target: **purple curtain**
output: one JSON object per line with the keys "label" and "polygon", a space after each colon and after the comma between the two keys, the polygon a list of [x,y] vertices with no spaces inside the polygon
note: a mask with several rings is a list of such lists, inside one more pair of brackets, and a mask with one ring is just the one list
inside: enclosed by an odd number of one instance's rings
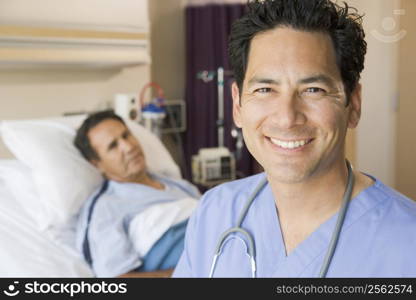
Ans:
{"label": "purple curtain", "polygon": [[[231,84],[233,80],[232,75],[227,73],[230,69],[227,52],[229,32],[233,21],[243,15],[246,6],[242,4],[208,4],[203,6],[186,6],[186,49],[187,53],[186,70],[186,90],[185,99],[187,107],[187,130],[185,134],[185,149],[186,169],[184,174],[187,179],[191,181],[191,156],[197,153],[200,148],[207,147],[217,147],[218,143],[216,122],[218,118],[218,104],[217,77],[207,83],[198,77],[198,73],[205,70],[210,71],[215,71],[222,66],[226,72],[224,79],[224,143],[231,151],[235,150],[235,140],[231,135],[231,130],[233,125],[232,112]],[[244,177],[253,174],[254,160],[244,146],[241,156],[237,161],[237,171],[238,177]]]}

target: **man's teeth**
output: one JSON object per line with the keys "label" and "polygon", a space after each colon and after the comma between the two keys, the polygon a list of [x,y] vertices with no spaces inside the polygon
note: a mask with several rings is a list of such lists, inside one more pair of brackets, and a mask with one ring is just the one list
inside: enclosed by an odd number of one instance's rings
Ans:
{"label": "man's teeth", "polygon": [[290,142],[282,141],[272,138],[270,138],[271,142],[274,144],[286,149],[294,149],[303,146],[308,143],[308,140],[289,141]]}

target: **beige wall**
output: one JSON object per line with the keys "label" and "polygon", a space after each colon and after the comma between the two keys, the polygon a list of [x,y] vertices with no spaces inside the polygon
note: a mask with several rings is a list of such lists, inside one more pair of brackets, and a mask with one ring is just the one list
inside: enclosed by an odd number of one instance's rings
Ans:
{"label": "beige wall", "polygon": [[[139,66],[118,70],[91,70],[87,69],[71,70],[4,70],[0,71],[0,120],[11,119],[24,119],[41,118],[61,115],[66,112],[83,111],[90,111],[107,107],[116,93],[138,93],[139,87],[149,80],[149,66]],[[10,154],[0,142],[0,158],[10,158]]]}
{"label": "beige wall", "polygon": [[396,181],[398,190],[416,201],[416,135],[415,131],[416,127],[415,119],[416,109],[416,94],[414,89],[416,84],[416,1],[412,0],[402,0],[402,7],[405,11],[405,15],[401,16],[401,28],[406,31],[406,35],[401,40],[399,46],[400,50],[399,69],[399,85],[400,97],[397,122],[398,133],[397,138],[397,160],[396,171],[397,177]]}
{"label": "beige wall", "polygon": [[147,29],[148,25],[148,0],[69,0],[37,0],[33,1],[21,0],[0,0],[0,16],[1,24],[49,25],[59,24],[61,26],[79,27],[81,24],[84,29],[86,26],[94,28],[105,28],[118,29],[124,31],[128,30]]}
{"label": "beige wall", "polygon": [[[166,99],[184,99],[185,93],[186,59],[185,42],[185,0],[151,0],[149,4],[150,32],[150,44],[152,61],[151,72],[151,80],[158,83],[164,90]],[[182,166],[182,155],[183,151],[180,144],[176,142],[174,135],[163,135],[162,140],[172,155],[177,164]]]}
{"label": "beige wall", "polygon": [[[0,120],[13,119],[28,119],[58,116],[64,113],[82,111],[87,112],[110,107],[115,93],[138,93],[141,87],[150,80],[150,65],[145,64],[122,68],[121,65],[103,68],[102,60],[98,66],[92,67],[88,62],[80,66],[75,66],[60,68],[42,65],[32,66],[20,64],[15,64],[11,67],[3,61],[4,57],[0,57]],[[14,0],[1,0],[0,5],[0,17],[3,25],[46,26],[69,28],[76,28],[84,30],[106,29],[112,31],[121,33],[136,32],[147,32],[149,23],[147,0],[125,0],[121,5],[119,0],[91,0],[87,1],[79,0],[70,1],[58,0],[42,0],[36,1]],[[12,157],[0,141],[0,158]]]}
{"label": "beige wall", "polygon": [[149,2],[150,32],[152,65],[151,68],[151,76],[152,80],[158,83],[164,90],[167,99],[184,99],[185,85],[185,21],[184,0],[153,0]]}
{"label": "beige wall", "polygon": [[388,17],[394,17],[393,11],[400,8],[400,0],[347,0],[349,4],[357,8],[359,12],[365,14],[363,23],[368,47],[365,64],[365,68],[362,74],[362,116],[356,132],[356,165],[359,170],[373,175],[388,185],[395,186],[395,168],[396,114],[394,105],[397,93],[397,71],[398,43],[389,43],[380,39],[376,32],[387,35],[392,32],[386,32],[383,27],[383,21]]}

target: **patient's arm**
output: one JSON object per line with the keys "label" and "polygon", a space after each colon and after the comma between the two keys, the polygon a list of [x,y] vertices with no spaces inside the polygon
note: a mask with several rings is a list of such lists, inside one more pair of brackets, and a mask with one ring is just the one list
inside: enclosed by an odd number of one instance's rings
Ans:
{"label": "patient's arm", "polygon": [[171,277],[172,274],[174,269],[168,269],[164,270],[161,270],[149,272],[131,272],[118,276],[120,278],[167,278]]}

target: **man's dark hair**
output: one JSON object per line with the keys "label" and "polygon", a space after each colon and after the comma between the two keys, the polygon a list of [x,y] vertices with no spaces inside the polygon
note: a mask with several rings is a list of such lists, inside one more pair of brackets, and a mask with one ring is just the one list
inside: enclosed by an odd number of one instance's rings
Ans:
{"label": "man's dark hair", "polygon": [[108,110],[106,111],[102,111],[89,115],[77,131],[76,136],[74,140],[74,145],[78,148],[81,153],[88,161],[95,160],[99,160],[100,158],[95,150],[92,146],[88,137],[89,130],[96,126],[103,121],[109,119],[113,119],[119,121],[124,124],[125,124],[122,118],[115,114],[113,110]]}
{"label": "man's dark hair", "polygon": [[332,40],[336,55],[336,61],[339,68],[348,99],[360,78],[360,74],[364,67],[364,61],[367,45],[364,39],[365,35],[362,26],[362,16],[358,14],[356,9],[348,6],[345,2],[343,7],[328,0],[255,0],[247,4],[247,13],[242,17],[233,23],[229,41],[229,50],[230,63],[241,94],[247,66],[251,40],[256,34],[270,30],[280,26],[311,32],[319,32],[328,33]]}

